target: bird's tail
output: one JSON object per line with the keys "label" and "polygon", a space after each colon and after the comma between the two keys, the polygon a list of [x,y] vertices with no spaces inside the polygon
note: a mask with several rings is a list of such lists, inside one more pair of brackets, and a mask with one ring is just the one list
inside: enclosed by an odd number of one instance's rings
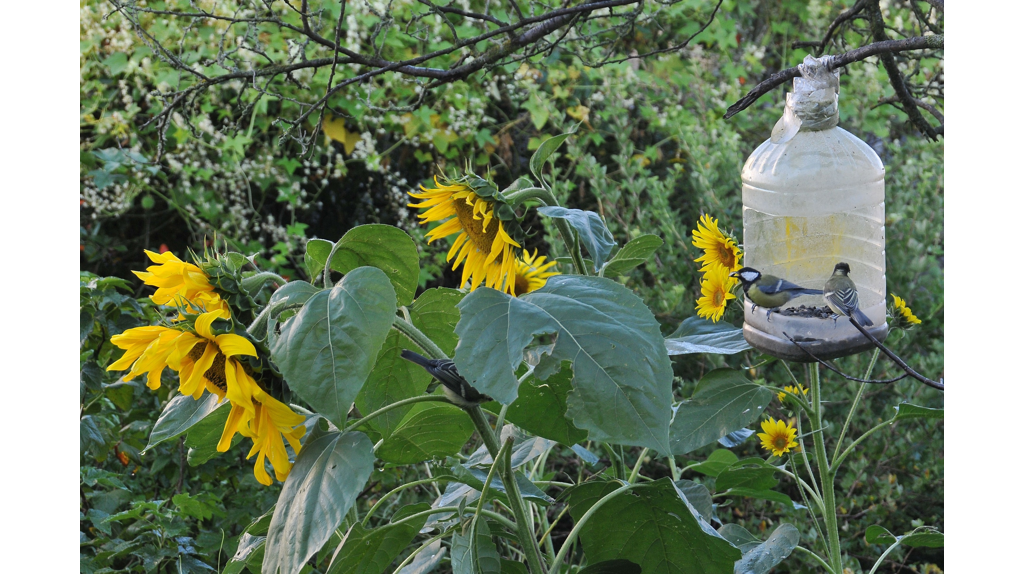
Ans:
{"label": "bird's tail", "polygon": [[872,326],[873,322],[858,308],[854,310],[853,315],[857,322],[864,326]]}
{"label": "bird's tail", "polygon": [[401,357],[412,362],[417,364],[423,367],[428,367],[433,365],[432,361],[426,357],[409,350],[403,350],[401,353]]}
{"label": "bird's tail", "polygon": [[822,295],[823,291],[819,289],[815,289],[801,288],[796,294],[797,296],[808,295]]}

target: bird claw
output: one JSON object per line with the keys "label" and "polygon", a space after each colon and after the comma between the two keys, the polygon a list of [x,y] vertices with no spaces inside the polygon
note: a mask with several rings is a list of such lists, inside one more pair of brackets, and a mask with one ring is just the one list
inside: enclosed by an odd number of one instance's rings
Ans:
{"label": "bird claw", "polygon": [[766,317],[768,322],[770,323],[771,321],[770,317],[772,313],[772,309],[767,309]]}

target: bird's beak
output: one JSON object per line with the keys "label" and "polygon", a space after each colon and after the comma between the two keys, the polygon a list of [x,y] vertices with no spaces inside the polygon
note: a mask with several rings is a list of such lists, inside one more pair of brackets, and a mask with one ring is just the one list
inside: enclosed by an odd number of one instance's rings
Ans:
{"label": "bird's beak", "polygon": [[737,271],[735,272],[733,272],[728,276],[733,277],[737,277],[739,272]]}

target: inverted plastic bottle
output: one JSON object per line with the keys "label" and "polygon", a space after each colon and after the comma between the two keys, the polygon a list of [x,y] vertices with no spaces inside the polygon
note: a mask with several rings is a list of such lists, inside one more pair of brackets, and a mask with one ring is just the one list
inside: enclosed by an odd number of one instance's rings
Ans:
{"label": "inverted plastic bottle", "polygon": [[[809,288],[821,289],[838,262],[848,262],[859,293],[860,308],[874,324],[869,330],[879,341],[886,336],[885,307],[884,167],[878,155],[863,141],[838,126],[839,72],[828,70],[829,55],[818,60],[808,56],[800,67],[802,76],[794,79],[794,92],[787,94],[785,112],[773,130],[772,137],[757,148],[746,161],[742,171],[743,229],[744,265]],[[833,319],[772,313],[770,323],[763,308],[754,309],[748,300],[745,304],[744,336],[752,346],[773,356],[806,362],[812,359],[787,338],[787,334],[820,358],[832,358],[856,353],[874,346],[845,318]],[[796,297],[783,307],[827,307],[821,295]]]}

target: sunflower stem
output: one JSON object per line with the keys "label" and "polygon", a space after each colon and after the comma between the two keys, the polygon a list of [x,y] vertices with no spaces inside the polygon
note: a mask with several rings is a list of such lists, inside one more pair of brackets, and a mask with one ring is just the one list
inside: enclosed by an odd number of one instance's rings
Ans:
{"label": "sunflower stem", "polygon": [[413,341],[418,346],[431,358],[436,359],[448,359],[447,355],[428,337],[424,334],[410,322],[401,317],[396,315],[393,322],[393,327]]}
{"label": "sunflower stem", "polygon": [[420,402],[428,402],[432,401],[443,402],[452,402],[443,395],[419,395],[389,404],[353,422],[352,424],[345,427],[346,432],[353,430],[378,416],[396,408]]}
{"label": "sunflower stem", "polygon": [[[832,460],[832,467],[835,468],[837,460],[841,450],[844,439],[854,414],[858,406],[866,387],[866,383],[861,383],[856,394],[836,445]],[[880,352],[879,348],[875,348],[865,374],[862,378],[866,379],[870,379],[870,375],[875,365]]]}
{"label": "sunflower stem", "polygon": [[[566,220],[559,218],[554,218],[554,222],[565,245],[570,254],[577,273],[586,276],[590,274],[584,262],[578,237]],[[517,205],[527,200],[536,200],[544,206],[559,206],[558,202],[550,190],[538,187],[532,187],[504,195],[504,200],[513,205]]]}
{"label": "sunflower stem", "polygon": [[[826,527],[828,551],[828,556],[833,572],[842,572],[842,561],[834,487],[834,476],[828,461],[824,440],[824,433],[813,437],[813,444],[821,482],[820,486],[824,508],[823,517]],[[823,429],[822,421],[820,373],[818,364],[814,363],[810,369],[809,381],[811,389],[813,414],[811,418],[812,433],[817,433]]]}
{"label": "sunflower stem", "polygon": [[474,405],[463,409],[468,413],[483,441],[495,464],[500,465],[500,472],[510,506],[515,518],[515,530],[525,554],[527,563],[531,574],[543,574],[545,570],[541,551],[526,514],[525,505],[515,477],[514,470],[510,462],[510,451],[506,453],[509,457],[500,458],[501,448],[497,438],[479,405]]}

